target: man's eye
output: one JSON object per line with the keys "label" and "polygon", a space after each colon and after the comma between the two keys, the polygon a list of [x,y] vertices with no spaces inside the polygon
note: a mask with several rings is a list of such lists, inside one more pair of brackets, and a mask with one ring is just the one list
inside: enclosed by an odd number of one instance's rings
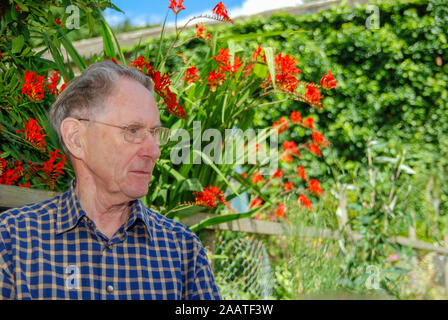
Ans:
{"label": "man's eye", "polygon": [[141,127],[129,127],[127,131],[131,134],[137,134],[141,129]]}

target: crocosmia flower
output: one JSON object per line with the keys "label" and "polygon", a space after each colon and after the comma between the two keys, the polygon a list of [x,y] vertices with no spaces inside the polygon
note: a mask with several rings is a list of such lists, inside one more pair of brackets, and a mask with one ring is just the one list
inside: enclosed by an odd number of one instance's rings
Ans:
{"label": "crocosmia flower", "polygon": [[183,0],[178,0],[180,1],[174,0],[170,0],[170,4],[168,8],[171,8],[176,15],[182,10],[186,9],[185,8],[183,5]]}
{"label": "crocosmia flower", "polygon": [[336,88],[337,84],[337,82],[334,77],[331,73],[329,69],[327,73],[321,78],[320,83],[323,89],[332,89]]}
{"label": "crocosmia flower", "polygon": [[225,21],[229,21],[232,22],[232,20],[229,16],[227,10],[225,6],[222,2],[219,2],[212,10],[214,14]]}

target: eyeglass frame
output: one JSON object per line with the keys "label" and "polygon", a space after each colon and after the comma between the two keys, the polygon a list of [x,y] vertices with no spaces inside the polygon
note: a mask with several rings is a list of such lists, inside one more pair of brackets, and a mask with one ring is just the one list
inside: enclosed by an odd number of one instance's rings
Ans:
{"label": "eyeglass frame", "polygon": [[[87,119],[83,118],[77,118],[78,121],[85,121],[97,123],[122,129],[123,130],[128,130],[131,125],[121,125],[108,123],[96,120]],[[169,128],[163,127],[149,128],[142,126],[142,128],[146,129],[145,131],[146,133],[142,141],[146,138],[148,130],[150,132],[152,137],[153,137],[155,130],[163,129],[169,133],[170,135],[171,131]],[[132,143],[138,144],[142,142],[136,142],[128,141],[125,137],[125,141]],[[160,139],[158,145],[163,145],[167,143],[161,144],[160,143]]]}

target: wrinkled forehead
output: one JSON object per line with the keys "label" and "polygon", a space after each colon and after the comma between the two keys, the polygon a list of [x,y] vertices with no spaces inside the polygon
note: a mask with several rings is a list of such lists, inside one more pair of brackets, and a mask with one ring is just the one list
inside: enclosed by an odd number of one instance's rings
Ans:
{"label": "wrinkled forehead", "polygon": [[104,102],[104,119],[124,124],[134,123],[152,127],[155,126],[160,126],[160,117],[158,107],[153,95],[150,91],[137,81],[123,78],[116,86],[111,95]]}

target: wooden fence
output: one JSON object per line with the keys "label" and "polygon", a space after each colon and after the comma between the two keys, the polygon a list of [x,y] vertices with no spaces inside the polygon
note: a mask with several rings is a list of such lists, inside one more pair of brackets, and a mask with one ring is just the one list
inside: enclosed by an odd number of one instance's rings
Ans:
{"label": "wooden fence", "polygon": [[[256,234],[273,235],[281,236],[287,234],[287,225],[276,222],[256,220],[247,218],[212,226],[207,229],[204,245],[212,252],[214,251],[215,235],[215,230],[226,230]],[[0,211],[15,207],[46,200],[58,195],[60,193],[18,187],[14,186],[0,185]],[[391,242],[417,250],[423,250],[437,253],[440,257],[442,261],[441,271],[443,274],[443,282],[446,294],[448,297],[448,247],[439,246],[412,238],[400,237],[395,237],[388,240]],[[310,227],[301,229],[300,238],[319,238],[336,240],[341,238],[341,234],[337,231],[326,229],[318,229]],[[196,224],[211,215],[204,213],[199,213],[180,220],[184,225],[189,226]],[[355,241],[363,238],[358,233],[350,232],[345,235]],[[416,234],[411,231],[410,234]]]}

